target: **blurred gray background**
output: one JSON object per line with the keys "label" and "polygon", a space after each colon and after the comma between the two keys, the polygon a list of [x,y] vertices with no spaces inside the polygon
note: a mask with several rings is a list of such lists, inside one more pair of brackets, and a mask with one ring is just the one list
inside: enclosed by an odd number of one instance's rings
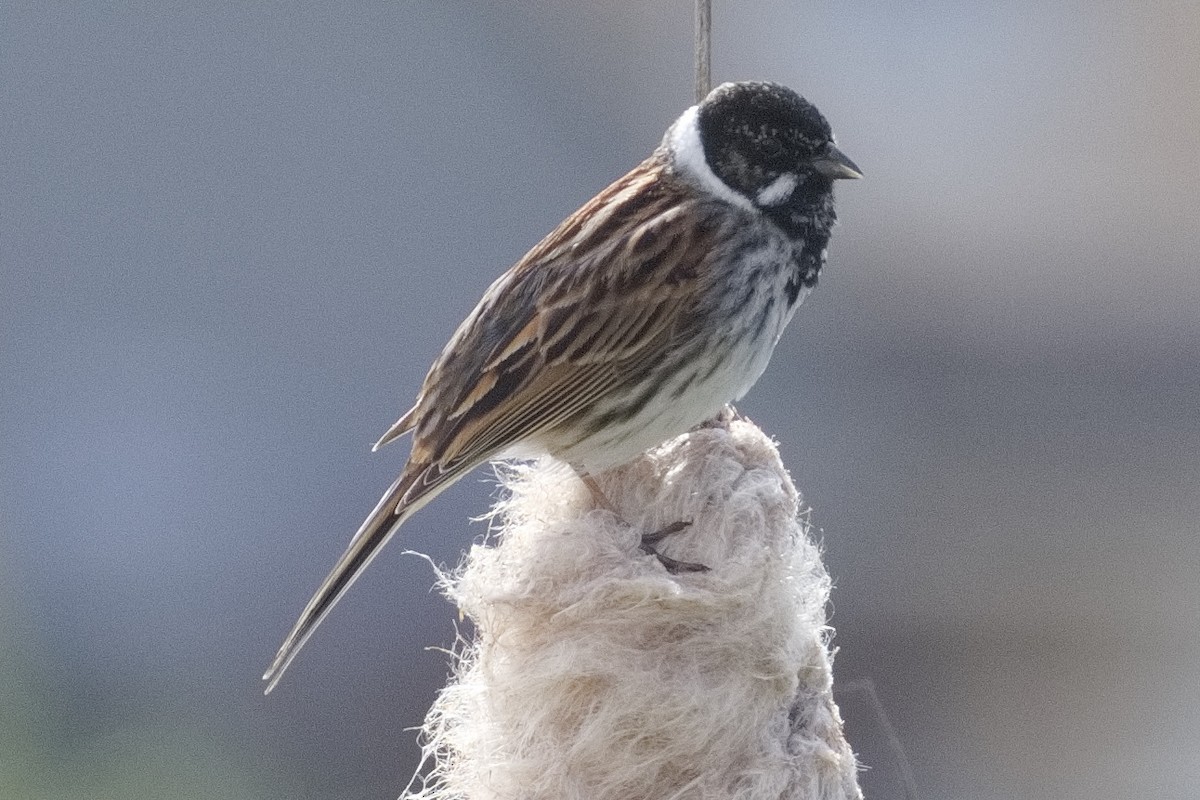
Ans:
{"label": "blurred gray background", "polygon": [[[405,547],[450,564],[479,535],[494,486],[481,470],[417,516],[332,615],[269,699],[258,679],[287,628],[405,457],[405,444],[372,456],[367,447],[410,403],[430,361],[487,284],[573,209],[644,156],[691,98],[691,1],[311,4],[4,4],[0,11],[0,728],[0,796],[7,798],[395,798],[416,764],[414,732],[444,676],[455,611],[431,591],[432,570]],[[1197,797],[1200,793],[1200,188],[1200,7],[1191,2],[847,4],[716,1],[714,77],[779,79],[818,104],[868,178],[840,186],[840,219],[827,270],[742,410],[775,436],[822,536],[833,578],[838,680],[872,679],[925,799]],[[840,694],[868,798],[903,798],[900,762],[864,692]]]}

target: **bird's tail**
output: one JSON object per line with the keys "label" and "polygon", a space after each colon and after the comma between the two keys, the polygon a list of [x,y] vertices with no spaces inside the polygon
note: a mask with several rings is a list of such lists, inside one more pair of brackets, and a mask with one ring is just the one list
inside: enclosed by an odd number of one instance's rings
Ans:
{"label": "bird's tail", "polygon": [[361,525],[348,546],[306,606],[278,651],[262,679],[267,682],[265,693],[271,692],[314,630],[406,519],[469,471],[470,465],[444,472],[435,465],[414,464],[410,462]]}

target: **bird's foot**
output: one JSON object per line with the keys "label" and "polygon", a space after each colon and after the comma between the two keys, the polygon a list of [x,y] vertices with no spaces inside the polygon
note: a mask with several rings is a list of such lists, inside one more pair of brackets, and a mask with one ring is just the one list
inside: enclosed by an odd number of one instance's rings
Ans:
{"label": "bird's foot", "polygon": [[691,525],[692,521],[677,521],[656,531],[643,535],[640,542],[640,548],[644,553],[654,556],[667,570],[671,574],[677,574],[689,572],[707,572],[710,568],[703,564],[681,561],[662,554],[655,547],[661,540],[670,535],[680,532]]}
{"label": "bird's foot", "polygon": [[726,404],[721,411],[712,418],[701,423],[694,428],[694,430],[719,428],[728,431],[732,422],[743,419],[745,419],[732,404]]}
{"label": "bird's foot", "polygon": [[[642,535],[639,546],[642,552],[655,557],[672,575],[688,572],[705,572],[710,570],[706,565],[677,560],[658,552],[655,546],[666,537],[684,530],[692,524],[691,520],[674,522],[656,531]],[[621,515],[608,499],[592,476],[581,470],[576,470],[580,477],[591,493],[597,505],[611,512],[621,520]]]}

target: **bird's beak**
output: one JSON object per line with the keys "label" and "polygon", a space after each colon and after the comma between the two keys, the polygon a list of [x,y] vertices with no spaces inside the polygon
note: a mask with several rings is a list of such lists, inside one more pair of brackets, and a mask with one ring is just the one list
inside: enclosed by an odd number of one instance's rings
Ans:
{"label": "bird's beak", "polygon": [[862,178],[863,174],[855,164],[831,142],[826,147],[823,153],[813,160],[813,165],[818,172],[831,179],[855,179]]}

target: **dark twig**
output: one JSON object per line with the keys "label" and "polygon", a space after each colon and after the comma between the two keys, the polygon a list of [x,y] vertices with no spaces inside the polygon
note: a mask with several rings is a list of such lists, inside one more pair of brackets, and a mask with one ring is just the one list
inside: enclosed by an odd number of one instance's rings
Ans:
{"label": "dark twig", "polygon": [[707,95],[711,89],[711,47],[712,15],[712,0],[696,0],[695,13],[695,95],[697,103],[701,102]]}

